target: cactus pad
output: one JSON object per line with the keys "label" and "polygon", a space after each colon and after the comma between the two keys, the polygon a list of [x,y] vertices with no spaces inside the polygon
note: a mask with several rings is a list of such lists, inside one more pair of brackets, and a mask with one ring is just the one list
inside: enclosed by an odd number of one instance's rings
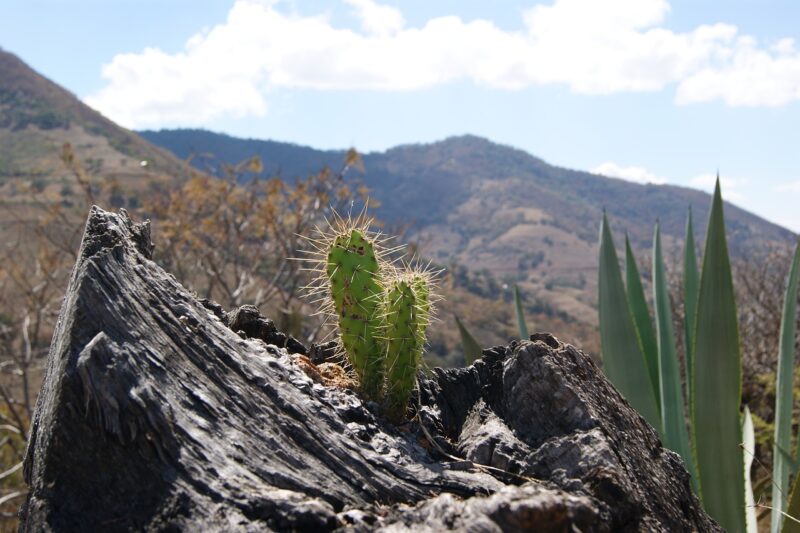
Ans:
{"label": "cactus pad", "polygon": [[334,312],[338,320],[341,343],[355,372],[359,379],[363,391],[368,397],[378,398],[381,392],[384,375],[384,363],[382,355],[382,347],[377,335],[380,323],[378,310],[382,293],[382,288],[379,281],[380,270],[373,242],[365,236],[365,232],[359,229],[350,229],[350,231],[338,234],[328,250],[326,270]]}
{"label": "cactus pad", "polygon": [[409,399],[416,383],[416,375],[422,359],[422,354],[425,342],[425,332],[429,322],[430,310],[430,297],[429,278],[423,274],[411,271],[404,273],[388,284],[384,302],[383,329],[386,345],[387,385],[386,399],[387,415],[396,422],[404,419]]}

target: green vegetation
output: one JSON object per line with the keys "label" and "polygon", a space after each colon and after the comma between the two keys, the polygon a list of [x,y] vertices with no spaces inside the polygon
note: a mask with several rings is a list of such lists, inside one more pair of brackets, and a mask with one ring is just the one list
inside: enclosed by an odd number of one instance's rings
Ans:
{"label": "green vegetation", "polygon": [[[772,531],[776,533],[783,518],[782,513],[787,508],[787,497],[789,489],[789,476],[796,467],[797,461],[791,461],[791,439],[793,396],[793,383],[796,323],[794,319],[796,315],[798,280],[800,268],[800,246],[798,246],[794,255],[789,275],[784,299],[783,318],[781,324],[777,374],[776,379],[775,428],[773,454]],[[800,456],[800,445],[796,453]]]}
{"label": "green vegetation", "polygon": [[606,215],[604,213],[601,226],[599,277],[599,320],[604,369],[605,373],[620,391],[645,419],[663,435],[658,399],[649,376],[649,371],[636,328],[627,300],[617,256]]}
{"label": "green vegetation", "polygon": [[462,347],[464,351],[466,364],[471,364],[476,360],[482,356],[482,349],[480,345],[461,321],[458,315],[454,315],[455,320],[460,334]]}
{"label": "green vegetation", "polygon": [[680,454],[691,473],[695,489],[699,487],[690,450],[689,440],[685,420],[685,413],[679,363],[676,351],[672,321],[673,317],[667,285],[666,271],[663,260],[660,229],[656,223],[653,252],[654,296],[657,338],[657,356],[662,427],[663,427],[666,446]]}
{"label": "green vegetation", "polygon": [[[686,227],[686,247],[684,255],[685,362],[688,385],[684,396],[672,322],[673,318],[663,257],[660,226],[656,224],[653,242],[653,300],[655,309],[657,380],[652,379],[651,322],[635,262],[626,242],[627,293],[623,284],[616,253],[606,217],[602,219],[600,243],[599,315],[604,368],[608,377],[631,403],[661,434],[665,445],[681,455],[692,478],[693,485],[705,508],[727,531],[754,531],[756,520],[753,501],[750,467],[756,444],[752,418],[746,405],[741,415],[742,367],[738,319],[726,236],[721,193],[717,183],[710,211],[701,271],[698,280],[691,212]],[[791,459],[792,391],[797,289],[800,252],[800,243],[795,253],[787,283],[782,316],[779,367],[777,379],[772,531],[780,531],[790,475],[798,462]],[[687,429],[687,404],[690,423]]]}
{"label": "green vegetation", "polygon": [[793,486],[787,510],[783,518],[784,518],[783,526],[781,529],[782,533],[800,533],[800,522],[794,517],[800,517],[800,476],[796,476]]}
{"label": "green vegetation", "polygon": [[697,308],[693,354],[692,409],[692,423],[695,429],[692,435],[699,476],[700,494],[706,510],[728,531],[742,531],[744,527],[744,504],[743,454],[739,445],[742,441],[740,414],[741,392],[741,357],[737,314],[725,231],[721,193],[717,183],[712,206],[702,263]]}
{"label": "green vegetation", "polygon": [[660,406],[661,399],[659,373],[658,346],[655,334],[639,272],[627,234],[625,240],[626,264],[625,270],[626,278],[628,304],[631,310],[639,336],[656,399]]}

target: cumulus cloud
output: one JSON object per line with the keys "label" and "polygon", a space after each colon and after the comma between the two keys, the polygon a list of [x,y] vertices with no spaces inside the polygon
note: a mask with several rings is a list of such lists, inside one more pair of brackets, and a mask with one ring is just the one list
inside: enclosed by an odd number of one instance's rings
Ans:
{"label": "cumulus cloud", "polygon": [[739,37],[728,53],[731,59],[705,67],[681,81],[677,89],[676,100],[677,104],[687,104],[720,100],[731,106],[781,106],[800,99],[800,55],[792,39],[782,39],[769,48],[760,48],[753,37]]}
{"label": "cumulus cloud", "polygon": [[633,182],[645,184],[649,183],[658,184],[663,184],[667,182],[666,178],[660,177],[643,167],[637,166],[620,166],[613,162],[604,162],[593,169],[589,171],[594,174],[618,178]]}
{"label": "cumulus cloud", "polygon": [[523,30],[501,30],[491,20],[479,19],[466,21],[457,16],[434,17],[418,27],[409,27],[399,9],[370,0],[344,0],[342,6],[354,12],[360,28],[336,27],[327,13],[302,16],[281,0],[236,0],[225,21],[190,38],[181,52],[172,54],[151,47],[141,52],[116,55],[101,71],[108,85],[86,98],[87,103],[128,127],[202,124],[223,116],[259,116],[267,113],[269,90],[278,89],[413,91],[461,80],[494,89],[517,90],[537,85],[560,84],[580,94],[607,94],[628,91],[659,91],[670,85],[677,85],[676,100],[680,105],[721,99],[730,105],[779,105],[800,99],[800,55],[790,38],[762,47],[754,38],[740,35],[736,27],[725,24],[703,25],[686,32],[674,32],[661,26],[670,8],[667,0],[555,0],[551,5],[536,5],[522,13]]}
{"label": "cumulus cloud", "polygon": [[355,10],[356,14],[360,20],[362,28],[365,32],[371,35],[384,36],[389,36],[397,33],[404,27],[405,23],[404,17],[400,11],[393,7],[385,5],[380,5],[371,0],[343,0],[348,4],[352,6]]}

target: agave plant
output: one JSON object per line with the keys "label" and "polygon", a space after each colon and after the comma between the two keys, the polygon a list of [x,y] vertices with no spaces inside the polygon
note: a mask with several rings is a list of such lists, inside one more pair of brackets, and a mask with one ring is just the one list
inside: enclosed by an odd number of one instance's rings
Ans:
{"label": "agave plant", "polygon": [[[626,398],[660,433],[666,446],[680,454],[692,478],[693,487],[708,513],[727,531],[755,531],[755,514],[749,473],[753,455],[752,422],[747,409],[740,415],[742,367],[736,306],[725,230],[722,198],[718,179],[713,198],[706,235],[702,265],[698,276],[691,212],[687,221],[683,284],[685,318],[684,345],[685,349],[686,387],[682,385],[672,325],[672,317],[658,223],[653,238],[653,299],[655,311],[655,333],[634,257],[626,238],[626,291],[605,212],[600,231],[599,316],[604,372]],[[771,532],[800,525],[784,516],[800,509],[800,491],[795,490],[787,503],[789,477],[796,462],[791,456],[792,392],[796,306],[800,250],[800,243],[796,250],[787,282],[782,319],[777,385]]]}

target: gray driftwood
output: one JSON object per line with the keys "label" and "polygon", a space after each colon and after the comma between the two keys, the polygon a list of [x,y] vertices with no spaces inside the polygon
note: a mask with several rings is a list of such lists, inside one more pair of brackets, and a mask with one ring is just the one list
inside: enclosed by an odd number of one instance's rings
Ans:
{"label": "gray driftwood", "polygon": [[533,335],[533,340],[485,351],[482,359],[466,369],[436,370],[430,379],[423,379],[414,420],[397,428],[385,421],[375,405],[365,405],[353,391],[320,384],[311,361],[320,362],[329,347],[311,347],[309,359],[288,353],[286,346],[306,351],[250,307],[228,315],[219,306],[199,301],[151,260],[149,225],[132,223],[125,213],[113,214],[94,208],[91,214],[51,346],[47,372],[36,409],[24,471],[31,492],[21,510],[22,531],[207,530],[398,530],[677,531],[718,529],[692,495],[687,474],[678,456],[662,447],[655,432],[624,400],[583,353],[547,334]]}

